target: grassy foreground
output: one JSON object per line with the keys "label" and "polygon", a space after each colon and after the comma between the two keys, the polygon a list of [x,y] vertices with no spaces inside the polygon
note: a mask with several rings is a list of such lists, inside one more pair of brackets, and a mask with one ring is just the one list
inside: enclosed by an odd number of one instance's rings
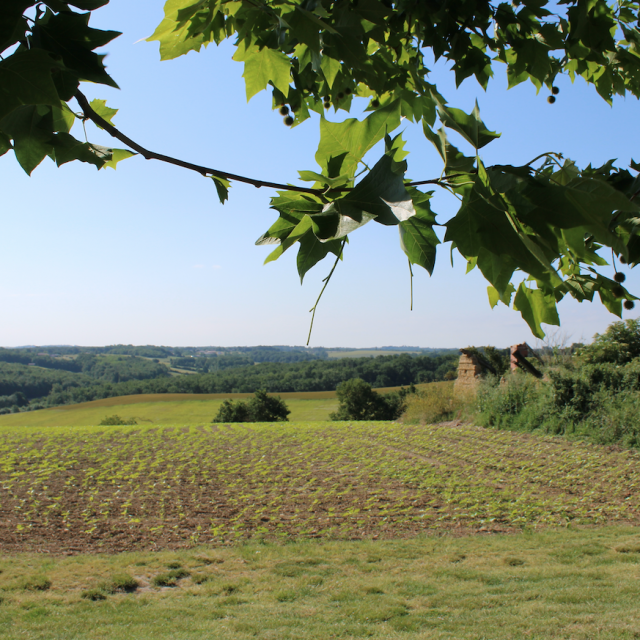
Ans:
{"label": "grassy foreground", "polygon": [[[343,542],[329,541],[276,545],[251,544],[217,549],[202,547],[182,551],[63,557],[22,554],[2,557],[0,564],[0,636],[5,640],[91,640],[121,638],[132,640],[242,640],[253,638],[268,640],[344,638],[516,640],[521,638],[583,640],[631,639],[640,637],[640,529],[611,527],[594,530],[560,530],[512,535],[453,537],[424,537],[412,540]],[[133,577],[139,586],[132,593],[118,592],[117,587],[130,583]],[[174,586],[160,586],[172,571]]]}

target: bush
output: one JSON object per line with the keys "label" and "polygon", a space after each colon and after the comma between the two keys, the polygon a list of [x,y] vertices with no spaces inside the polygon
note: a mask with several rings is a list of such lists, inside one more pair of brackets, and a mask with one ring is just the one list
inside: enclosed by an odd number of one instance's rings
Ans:
{"label": "bush", "polygon": [[116,414],[105,417],[99,424],[99,426],[104,426],[127,425],[136,425],[137,421],[133,418],[122,418]]}
{"label": "bush", "polygon": [[407,393],[381,395],[372,390],[371,386],[360,378],[355,378],[348,381],[340,383],[337,387],[336,393],[340,403],[337,411],[329,415],[332,420],[394,420],[400,417],[404,408],[404,399]]}
{"label": "bush", "polygon": [[290,412],[285,402],[278,396],[269,396],[265,390],[258,390],[248,402],[227,400],[223,402],[218,412],[212,422],[271,422],[288,421],[288,416]]}
{"label": "bush", "polygon": [[627,319],[626,321],[614,322],[607,329],[604,334],[595,334],[593,343],[582,348],[579,353],[585,362],[594,364],[601,363],[612,363],[620,365],[630,362],[634,359],[640,357],[640,320]]}

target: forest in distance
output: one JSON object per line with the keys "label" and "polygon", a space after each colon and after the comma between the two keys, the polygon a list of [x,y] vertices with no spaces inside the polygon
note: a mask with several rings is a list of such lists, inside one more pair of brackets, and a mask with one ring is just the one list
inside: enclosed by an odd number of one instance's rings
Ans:
{"label": "forest in distance", "polygon": [[276,346],[238,347],[180,347],[116,345],[105,347],[49,346],[41,347],[0,348],[0,413],[13,413],[126,395],[165,393],[252,393],[261,389],[274,393],[288,392],[333,391],[342,382],[359,377],[375,388],[398,386],[454,379],[459,353],[459,349],[422,349],[415,347],[388,347],[376,349],[334,349]]}

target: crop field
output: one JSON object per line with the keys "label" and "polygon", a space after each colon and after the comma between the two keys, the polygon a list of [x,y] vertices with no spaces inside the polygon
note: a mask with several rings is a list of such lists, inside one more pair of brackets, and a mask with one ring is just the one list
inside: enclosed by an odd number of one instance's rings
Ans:
{"label": "crop field", "polygon": [[318,423],[236,425],[96,427],[0,427],[0,538],[3,552],[36,551],[71,553],[141,549],[174,549],[201,544],[219,545],[248,540],[361,539],[411,538],[421,534],[488,532],[509,532],[551,525],[637,524],[640,520],[640,457],[634,452],[612,450],[589,444],[465,426],[414,426],[391,423]]}

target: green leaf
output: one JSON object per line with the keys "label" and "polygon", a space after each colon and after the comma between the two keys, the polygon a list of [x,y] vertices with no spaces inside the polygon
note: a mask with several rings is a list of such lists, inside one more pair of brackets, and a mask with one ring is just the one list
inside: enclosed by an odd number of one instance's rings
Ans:
{"label": "green leaf", "polygon": [[214,182],[221,205],[228,199],[228,192],[231,185],[230,184],[229,180],[225,179],[215,176],[210,176]]}
{"label": "green leaf", "polygon": [[297,256],[297,267],[301,282],[302,283],[305,275],[308,271],[331,252],[337,256],[342,248],[342,241],[336,240],[326,242],[322,242],[312,233],[308,233],[301,238],[299,242],[300,245]]}
{"label": "green leaf", "polygon": [[261,49],[257,46],[253,45],[247,48],[239,46],[233,57],[234,61],[244,61],[244,71],[243,76],[245,80],[247,101],[267,87],[270,81],[285,97],[288,95],[291,81],[291,61],[285,54],[267,47]]}
{"label": "green leaf", "polygon": [[312,226],[311,218],[306,214],[302,219],[274,251],[265,259],[264,264],[277,260],[285,251],[299,241],[302,237],[311,232]]}
{"label": "green leaf", "polygon": [[326,174],[333,177],[332,173],[328,169],[328,164],[332,159],[342,155],[344,157],[340,171],[341,175],[346,175],[353,179],[359,163],[368,151],[387,134],[399,126],[400,122],[400,109],[399,101],[395,101],[372,113],[363,122],[356,119],[348,119],[340,123],[329,122],[323,117],[320,123],[321,140],[316,155],[316,160]]}
{"label": "green leaf", "polygon": [[61,103],[61,107],[57,107],[55,106],[51,107],[51,111],[53,120],[53,130],[68,133],[71,129],[76,120],[76,116],[66,103]]}
{"label": "green leaf", "polygon": [[544,338],[545,334],[541,327],[541,323],[559,326],[560,323],[557,311],[555,295],[551,294],[545,294],[540,290],[527,288],[524,282],[519,285],[514,301],[514,309],[520,312],[523,318],[529,326],[534,336],[540,339]]}
{"label": "green leaf", "polygon": [[435,221],[435,215],[431,209],[428,202],[432,194],[422,193],[412,188],[410,192],[412,197],[412,201],[416,211],[416,215],[400,222],[399,227],[401,247],[412,264],[418,264],[432,274],[435,265],[436,247],[440,242],[433,230],[433,225]]}
{"label": "green leaf", "polygon": [[332,188],[343,186],[349,182],[349,178],[346,176],[339,176],[336,178],[327,177],[312,171],[298,171],[301,180],[309,182],[314,182],[321,187],[324,186]]}
{"label": "green leaf", "polygon": [[50,142],[53,134],[51,110],[45,106],[30,105],[21,107],[14,110],[0,122],[0,128],[14,140],[14,151],[18,162],[29,176],[45,157],[53,151]]}
{"label": "green leaf", "polygon": [[[95,99],[91,101],[90,105],[97,115],[98,115],[108,122],[108,123],[113,125],[112,119],[117,113],[119,109],[114,109],[106,106],[106,100]],[[99,125],[95,125],[100,128]]]}
{"label": "green leaf", "polygon": [[111,168],[116,171],[116,165],[121,161],[129,158],[138,154],[125,149],[111,149],[111,160],[106,160],[103,166],[105,168]]}
{"label": "green leaf", "polygon": [[459,173],[469,173],[473,171],[475,164],[475,158],[467,157],[449,142],[444,128],[440,128],[437,133],[432,130],[425,121],[423,124],[423,128],[425,136],[437,149],[445,165],[444,171],[447,175]]}
{"label": "green leaf", "polygon": [[196,34],[190,34],[191,25],[188,19],[198,12],[201,4],[195,0],[168,0],[164,7],[165,16],[152,35],[146,41],[158,41],[160,45],[160,56],[162,61],[176,58],[193,50],[198,52],[208,40],[203,32]]}
{"label": "green leaf", "polygon": [[24,38],[24,34],[29,29],[28,24],[23,15],[26,10],[35,3],[31,0],[13,0],[10,2],[6,0],[0,3],[0,51],[3,51],[13,44]]}
{"label": "green leaf", "polygon": [[9,114],[14,110],[24,105],[60,105],[60,100],[51,76],[51,72],[54,62],[46,52],[38,49],[33,49],[26,51],[18,52],[0,61],[0,119]]}
{"label": "green leaf", "polygon": [[329,88],[332,88],[336,77],[341,70],[342,66],[340,61],[334,59],[326,55],[323,55],[321,61],[321,68],[326,81]]}
{"label": "green leaf", "polygon": [[0,131],[0,156],[4,155],[8,150],[12,149],[11,140],[4,132]]}
{"label": "green leaf", "polygon": [[112,155],[112,150],[108,148],[79,141],[67,133],[61,132],[54,135],[51,141],[53,146],[56,164],[60,166],[70,161],[77,160],[95,165],[99,170]]}
{"label": "green leaf", "polygon": [[78,79],[107,85],[115,88],[119,87],[107,73],[103,63],[105,55],[94,53],[94,49],[105,45],[118,36],[119,32],[94,29],[88,26],[91,13],[82,14],[66,11],[62,11],[53,15],[48,9],[46,16],[36,22],[33,28],[33,36],[40,46],[55,55],[61,57],[65,68],[75,74]]}
{"label": "green leaf", "polygon": [[492,308],[496,308],[495,307],[499,301],[503,302],[506,306],[510,305],[512,295],[516,290],[513,284],[509,283],[503,295],[501,295],[496,288],[490,285],[487,288],[488,295],[490,304]]}
{"label": "green leaf", "polygon": [[442,104],[438,104],[438,113],[443,125],[456,131],[478,150],[502,135],[488,130],[486,126],[480,118],[479,108],[476,100],[475,107],[471,114],[467,114],[461,110],[447,107]]}

